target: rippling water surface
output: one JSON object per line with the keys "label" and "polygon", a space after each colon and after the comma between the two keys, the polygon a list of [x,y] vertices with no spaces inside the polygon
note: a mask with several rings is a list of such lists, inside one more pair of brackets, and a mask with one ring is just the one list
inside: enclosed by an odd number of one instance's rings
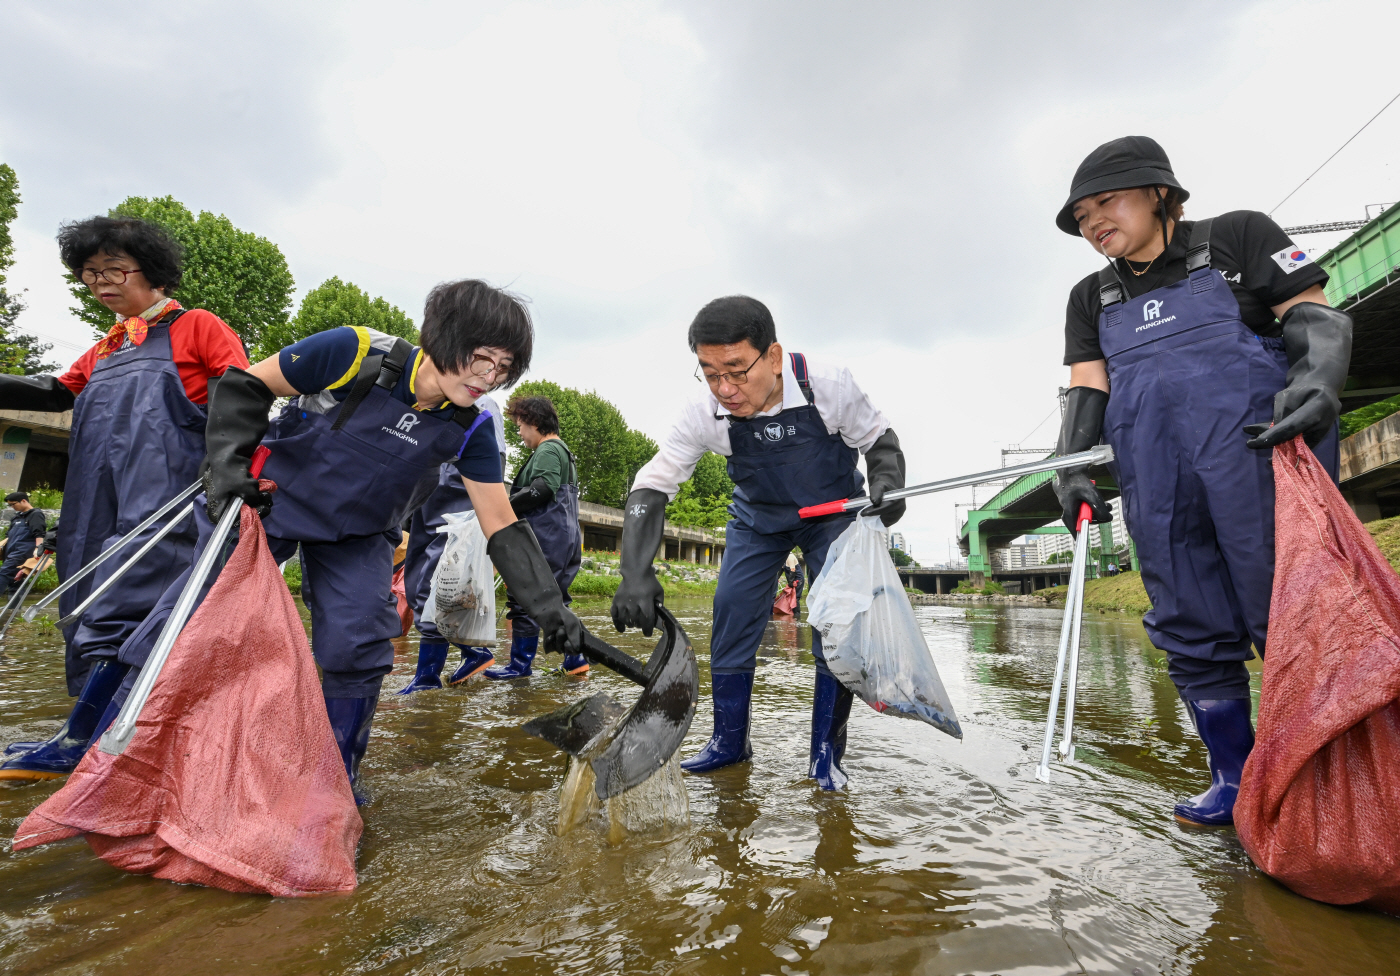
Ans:
{"label": "rippling water surface", "polygon": [[[1057,610],[919,607],[918,614],[966,733],[961,743],[921,724],[879,715],[856,703],[845,765],[852,782],[845,794],[821,794],[805,776],[812,675],[807,625],[775,621],[765,634],[756,684],[753,763],[687,779],[690,828],[611,842],[602,818],[561,838],[554,834],[565,757],[518,729],[525,720],[601,688],[629,701],[634,687],[596,668],[587,681],[541,673],[528,682],[484,682],[400,699],[390,694],[413,674],[413,643],[402,641],[362,773],[371,794],[354,895],[292,901],[237,895],[122,874],[98,861],[80,839],[0,857],[0,967],[13,974],[366,973],[749,974],[1394,973],[1400,954],[1400,919],[1308,903],[1256,872],[1231,832],[1179,828],[1169,815],[1172,801],[1204,788],[1205,758],[1156,653],[1133,617],[1094,614],[1087,621],[1077,717],[1081,745],[1075,766],[1057,765],[1049,787],[1034,780],[1058,633]],[[48,736],[66,712],[59,639],[18,635],[0,663],[0,741]],[[708,602],[679,600],[674,607],[702,659],[701,709],[684,753],[694,752],[708,735]],[[0,828],[8,835],[57,784],[0,784]],[[577,605],[588,626],[641,656],[653,642],[612,632],[603,603]]]}

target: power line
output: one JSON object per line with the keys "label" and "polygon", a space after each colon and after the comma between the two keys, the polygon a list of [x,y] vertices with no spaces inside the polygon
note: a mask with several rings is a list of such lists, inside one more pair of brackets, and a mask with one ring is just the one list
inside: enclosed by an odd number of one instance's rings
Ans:
{"label": "power line", "polygon": [[1400,97],[1400,92],[1396,95],[1347,140],[1301,183],[1273,208],[1269,212],[1270,217],[1314,176],[1344,149],[1373,122]]}

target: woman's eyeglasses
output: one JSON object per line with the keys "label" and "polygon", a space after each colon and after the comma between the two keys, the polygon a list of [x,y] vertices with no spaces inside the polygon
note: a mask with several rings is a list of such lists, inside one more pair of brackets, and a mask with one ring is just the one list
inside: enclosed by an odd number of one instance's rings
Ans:
{"label": "woman's eyeglasses", "polygon": [[503,378],[507,376],[513,364],[511,362],[499,363],[487,356],[474,354],[468,364],[468,371],[475,376],[483,377],[498,375]]}
{"label": "woman's eyeglasses", "polygon": [[80,274],[80,279],[87,285],[95,285],[100,279],[113,284],[124,284],[130,275],[140,273],[141,269],[131,269],[127,270],[116,268],[110,268],[99,271],[94,269],[84,269]]}

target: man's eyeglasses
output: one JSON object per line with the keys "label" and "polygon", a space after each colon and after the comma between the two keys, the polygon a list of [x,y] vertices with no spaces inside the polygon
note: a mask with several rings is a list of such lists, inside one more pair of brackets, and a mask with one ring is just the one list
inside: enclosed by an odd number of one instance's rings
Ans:
{"label": "man's eyeglasses", "polygon": [[748,374],[766,354],[766,351],[758,356],[748,367],[740,371],[731,371],[712,374],[703,372],[703,367],[698,365],[694,375],[697,381],[708,383],[712,389],[727,381],[732,385],[743,385],[747,383]]}
{"label": "man's eyeglasses", "polygon": [[84,269],[80,274],[80,279],[87,285],[96,285],[99,279],[114,284],[124,284],[130,275],[140,273],[141,269],[132,269],[128,270],[116,268],[110,268],[99,271],[94,269]]}

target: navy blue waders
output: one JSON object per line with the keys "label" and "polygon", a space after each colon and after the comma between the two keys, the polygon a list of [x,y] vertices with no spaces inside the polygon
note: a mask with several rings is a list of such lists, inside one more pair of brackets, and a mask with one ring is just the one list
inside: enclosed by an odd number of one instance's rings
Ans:
{"label": "navy blue waders", "polygon": [[[170,330],[185,310],[176,310],[151,324],[140,346],[128,341],[107,358],[96,360],[89,381],[75,401],[56,561],[60,580],[88,563],[196,480],[205,451],[206,409],[189,400],[171,351]],[[86,749],[85,737],[91,735],[121,682],[126,666],[117,662],[119,648],[136,631],[170,585],[185,576],[192,562],[196,540],[195,520],[187,517],[88,609],[80,621],[64,629],[67,691],[79,699],[67,724],[53,739],[4,763],[2,776],[19,777],[27,770],[47,777],[71,772]],[[59,599],[60,615],[68,615],[126,561],[120,555],[107,561]],[[143,540],[128,544],[127,557],[135,553]]]}
{"label": "navy blue waders", "polygon": [[[1274,396],[1286,386],[1288,366],[1282,339],[1258,336],[1243,323],[1237,301],[1220,273],[1210,268],[1210,219],[1196,222],[1188,249],[1186,279],[1129,300],[1110,267],[1101,272],[1100,344],[1106,360],[1111,387],[1103,434],[1117,455],[1114,470],[1126,507],[1126,521],[1141,563],[1143,582],[1153,607],[1143,618],[1151,643],[1167,653],[1169,673],[1209,750],[1214,784],[1207,793],[1175,808],[1177,817],[1192,823],[1229,824],[1241,768],[1251,749],[1249,675],[1243,662],[1265,651],[1274,566],[1274,485],[1271,452],[1247,449],[1244,426],[1272,421]],[[1336,428],[1314,450],[1335,480],[1340,460]]]}
{"label": "navy blue waders", "polygon": [[37,545],[37,537],[30,527],[27,518],[28,513],[16,513],[5,540],[3,561],[0,565],[0,583],[13,589],[19,588],[15,578],[21,566],[33,556]]}
{"label": "navy blue waders", "polygon": [[[726,547],[715,596],[710,660],[715,716],[715,735],[699,754],[681,764],[689,772],[707,772],[749,758],[749,712],[757,650],[771,613],[773,583],[793,548],[801,548],[813,579],[821,572],[829,546],[856,516],[841,514],[803,521],[797,509],[862,493],[864,480],[858,469],[859,452],[845,443],[840,433],[829,433],[815,405],[804,355],[792,353],[789,359],[806,403],[771,416],[729,420],[730,455],[727,470],[735,485],[726,536]],[[831,713],[849,712],[851,693],[838,686],[814,701],[813,728],[836,732],[838,725],[844,749],[844,721],[833,723]],[[821,636],[813,631],[812,648],[818,673],[830,677],[822,653]],[[827,754],[824,731],[821,744],[814,734],[812,759],[815,767],[818,754]],[[825,774],[825,764],[818,782],[826,789],[842,785]]]}
{"label": "navy blue waders", "polygon": [[[312,396],[291,402],[273,422],[263,443],[271,452],[261,475],[277,483],[271,512],[264,521],[270,549],[277,562],[290,558],[300,542],[312,593],[312,651],[321,672],[326,701],[356,700],[358,707],[327,705],[352,778],[368,740],[368,727],[383,678],[392,668],[394,640],[403,629],[391,588],[394,546],[386,535],[426,501],[437,485],[441,464],[459,457],[467,438],[483,418],[475,408],[420,412],[390,395],[412,349],[401,339],[390,353],[366,357],[351,393],[337,408],[324,413],[308,408]],[[153,612],[120,650],[120,659],[133,666],[118,699],[124,699],[185,584],[188,572],[167,589]],[[201,497],[196,507],[201,547],[212,531]],[[217,577],[211,573],[205,593]]]}
{"label": "navy blue waders", "polygon": [[[522,516],[531,526],[559,586],[565,607],[571,603],[569,589],[580,570],[582,557],[582,535],[578,512],[579,488],[572,480],[574,474],[573,458],[570,452],[570,479],[562,483],[550,503]],[[507,590],[507,618],[511,620],[512,639],[510,664],[486,672],[487,677],[499,680],[530,675],[532,661],[538,645],[538,625],[509,595]],[[564,670],[573,673],[588,671],[588,661],[580,654],[565,655]]]}

